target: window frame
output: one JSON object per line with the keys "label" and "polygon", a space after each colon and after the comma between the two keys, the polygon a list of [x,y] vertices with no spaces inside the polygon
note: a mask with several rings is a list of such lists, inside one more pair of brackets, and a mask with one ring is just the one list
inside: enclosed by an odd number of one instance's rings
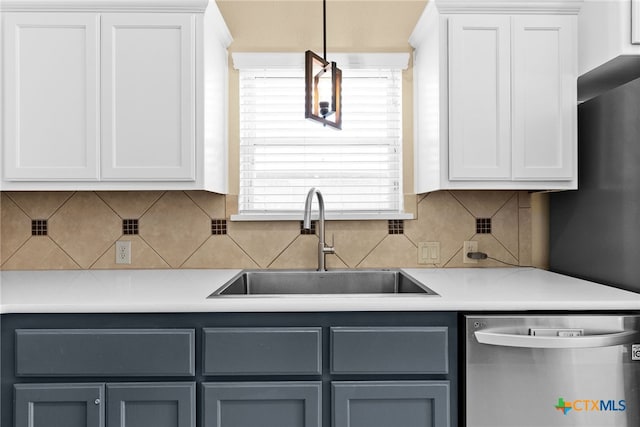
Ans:
{"label": "window frame", "polygon": [[[407,70],[409,63],[409,53],[344,53],[340,54],[328,54],[331,60],[336,61],[343,69],[369,69],[373,68]],[[273,68],[282,69],[299,69],[304,70],[304,53],[269,53],[235,52],[232,56],[234,69],[241,70]],[[331,220],[376,220],[399,219],[413,219],[413,214],[404,211],[404,195],[401,190],[399,197],[400,211],[338,211],[334,210],[326,212],[326,219]],[[285,221],[300,220],[301,214],[289,212],[282,212],[275,211],[261,213],[241,212],[231,215],[231,220],[236,221]],[[403,149],[404,143],[402,137],[399,144]],[[402,187],[403,173],[399,177]],[[317,211],[315,201],[312,210]],[[400,164],[403,165],[403,158],[400,156]]]}

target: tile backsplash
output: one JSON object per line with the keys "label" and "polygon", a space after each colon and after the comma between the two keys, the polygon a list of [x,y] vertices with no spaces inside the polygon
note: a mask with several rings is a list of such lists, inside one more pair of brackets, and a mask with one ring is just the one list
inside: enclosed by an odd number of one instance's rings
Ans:
{"label": "tile backsplash", "polygon": [[[134,192],[5,192],[1,193],[0,268],[4,270],[47,269],[185,268],[316,268],[317,236],[301,233],[300,221],[244,222],[229,221],[229,207],[234,204],[234,197],[199,191],[138,191]],[[327,241],[333,236],[336,254],[327,256],[327,268],[443,267],[529,265],[532,261],[532,243],[531,196],[525,191],[441,191],[415,196],[415,205],[407,209],[416,213],[415,220],[326,221]],[[480,250],[496,260],[484,260],[477,264],[463,264],[462,247],[465,240],[478,240]],[[420,242],[440,242],[440,264],[418,264],[418,246]],[[119,240],[131,240],[131,265],[115,264],[115,243]]]}

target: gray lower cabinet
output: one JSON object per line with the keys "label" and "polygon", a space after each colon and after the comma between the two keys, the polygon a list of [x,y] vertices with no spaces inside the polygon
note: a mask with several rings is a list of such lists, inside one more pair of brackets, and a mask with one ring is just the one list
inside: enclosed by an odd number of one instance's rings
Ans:
{"label": "gray lower cabinet", "polygon": [[119,383],[101,384],[15,384],[15,427],[175,427],[196,427],[195,406],[195,383]]}
{"label": "gray lower cabinet", "polygon": [[104,397],[104,384],[85,384],[15,384],[15,414],[14,427],[104,427],[104,420],[102,404]]}
{"label": "gray lower cabinet", "polygon": [[1,345],[0,427],[457,427],[457,316],[453,313],[332,313],[215,313],[3,315],[0,338]]}
{"label": "gray lower cabinet", "polygon": [[321,389],[322,385],[321,381],[313,382],[234,382],[202,383],[203,394],[203,427],[321,427]]}
{"label": "gray lower cabinet", "polygon": [[450,426],[449,417],[449,381],[345,381],[332,383],[332,408],[333,418],[332,427],[446,427]]}
{"label": "gray lower cabinet", "polygon": [[195,383],[169,383],[121,383],[107,384],[106,389],[107,400],[106,411],[107,427],[196,427],[195,404]]}

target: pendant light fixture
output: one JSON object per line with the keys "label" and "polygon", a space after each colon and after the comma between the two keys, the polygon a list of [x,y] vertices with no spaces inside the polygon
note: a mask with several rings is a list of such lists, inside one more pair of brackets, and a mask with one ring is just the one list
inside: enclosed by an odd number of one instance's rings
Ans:
{"label": "pendant light fixture", "polygon": [[342,120],[341,115],[341,93],[342,73],[335,62],[327,62],[326,37],[326,0],[323,0],[323,35],[324,57],[321,57],[308,49],[305,54],[305,118],[320,122],[325,126],[328,125],[337,129],[341,129]]}

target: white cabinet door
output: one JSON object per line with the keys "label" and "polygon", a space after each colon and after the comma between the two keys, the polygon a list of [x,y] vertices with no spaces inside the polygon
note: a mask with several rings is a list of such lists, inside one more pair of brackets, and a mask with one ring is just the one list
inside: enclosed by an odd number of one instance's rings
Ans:
{"label": "white cabinet door", "polygon": [[5,127],[4,144],[4,178],[9,181],[76,180],[97,180],[99,135],[98,126],[98,99],[99,77],[98,62],[99,48],[98,43],[99,15],[88,13],[7,13],[4,18],[4,84],[5,98],[3,103]]}
{"label": "white cabinet door", "polygon": [[513,180],[570,180],[574,175],[574,155],[576,143],[576,105],[577,101],[576,84],[577,65],[575,56],[576,18],[572,16],[529,16],[513,16],[513,72],[512,76],[513,94],[513,125]]}
{"label": "white cabinet door", "polygon": [[509,16],[475,15],[459,15],[450,17],[448,30],[449,78],[449,180],[478,180],[510,179],[511,174],[510,96],[510,20]]}
{"label": "white cabinet door", "polygon": [[102,21],[102,179],[131,181],[144,180],[195,181],[195,16],[188,14],[132,14],[102,14]]}

